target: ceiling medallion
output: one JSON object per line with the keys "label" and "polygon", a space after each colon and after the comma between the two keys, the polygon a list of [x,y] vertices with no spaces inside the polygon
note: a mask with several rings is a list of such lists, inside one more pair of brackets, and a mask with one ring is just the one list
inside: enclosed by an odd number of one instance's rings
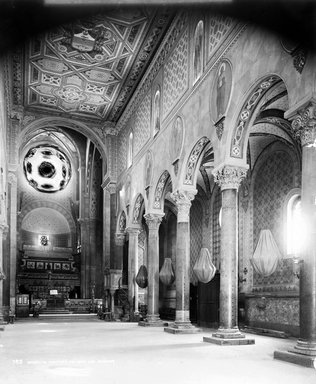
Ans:
{"label": "ceiling medallion", "polygon": [[47,193],[56,192],[62,190],[67,186],[71,177],[71,167],[70,162],[66,155],[57,148],[52,146],[38,146],[30,149],[26,155],[23,162],[23,167],[25,176],[28,182],[32,187],[41,192],[49,192]]}
{"label": "ceiling medallion", "polygon": [[63,100],[69,103],[76,103],[86,99],[85,95],[79,87],[72,85],[68,85],[54,92],[56,96],[60,97]]}

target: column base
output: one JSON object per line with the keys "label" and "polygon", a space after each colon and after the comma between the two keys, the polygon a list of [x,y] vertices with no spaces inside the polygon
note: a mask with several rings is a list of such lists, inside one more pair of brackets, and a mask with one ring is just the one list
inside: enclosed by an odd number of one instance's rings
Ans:
{"label": "column base", "polygon": [[173,334],[192,334],[200,332],[200,329],[192,325],[191,322],[177,322],[176,320],[176,322],[169,326],[170,327],[165,327],[164,330],[165,332]]}
{"label": "column base", "polygon": [[298,340],[296,345],[292,348],[287,351],[274,351],[274,358],[280,360],[288,362],[306,367],[316,368],[316,342],[309,342]]}
{"label": "column base", "polygon": [[245,337],[245,335],[240,332],[238,328],[230,329],[225,329],[219,328],[217,332],[213,333],[211,337],[203,337],[203,341],[219,345],[246,345],[255,344],[255,339],[249,339]]}
{"label": "column base", "polygon": [[159,315],[147,315],[146,319],[138,323],[139,326],[150,327],[160,327],[164,326],[164,324],[160,318]]}

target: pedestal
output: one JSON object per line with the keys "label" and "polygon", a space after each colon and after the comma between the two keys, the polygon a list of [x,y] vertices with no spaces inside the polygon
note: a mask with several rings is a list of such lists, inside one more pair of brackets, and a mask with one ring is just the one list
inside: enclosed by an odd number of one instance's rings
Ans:
{"label": "pedestal", "polygon": [[215,344],[224,346],[225,345],[248,345],[255,344],[255,340],[253,339],[247,339],[244,334],[241,333],[238,328],[234,329],[220,329],[215,333],[213,333],[211,337],[203,337],[203,341]]}

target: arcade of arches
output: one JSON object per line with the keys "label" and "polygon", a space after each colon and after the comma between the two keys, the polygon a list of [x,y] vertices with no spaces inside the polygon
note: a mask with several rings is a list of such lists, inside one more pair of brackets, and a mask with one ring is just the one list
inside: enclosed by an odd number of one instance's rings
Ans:
{"label": "arcade of arches", "polygon": [[14,47],[1,57],[0,86],[0,304],[4,320],[10,308],[19,317],[28,316],[35,302],[40,301],[42,308],[63,307],[73,311],[93,311],[98,303],[116,321],[136,321],[145,326],[162,326],[168,321],[165,331],[178,334],[196,332],[200,326],[218,329],[207,342],[239,344],[254,342],[240,331],[244,326],[284,333],[300,339],[290,352],[276,352],[276,357],[293,360],[296,355],[309,364],[316,356],[316,226],[315,217],[316,57],[297,43],[284,42],[281,37],[231,17],[198,11],[135,8],[125,14],[114,10],[52,29]]}

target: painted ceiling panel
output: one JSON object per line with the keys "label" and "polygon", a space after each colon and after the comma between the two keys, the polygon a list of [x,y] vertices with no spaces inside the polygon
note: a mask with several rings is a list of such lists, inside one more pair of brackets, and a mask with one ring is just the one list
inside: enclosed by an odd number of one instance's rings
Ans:
{"label": "painted ceiling panel", "polygon": [[27,51],[26,66],[27,78],[25,90],[25,106],[34,111],[54,113],[72,113],[78,117],[102,121],[117,121],[147,67],[164,35],[172,18],[172,13],[166,9],[162,10],[135,8],[127,12],[117,9],[104,15],[97,15],[58,27],[29,42]]}

